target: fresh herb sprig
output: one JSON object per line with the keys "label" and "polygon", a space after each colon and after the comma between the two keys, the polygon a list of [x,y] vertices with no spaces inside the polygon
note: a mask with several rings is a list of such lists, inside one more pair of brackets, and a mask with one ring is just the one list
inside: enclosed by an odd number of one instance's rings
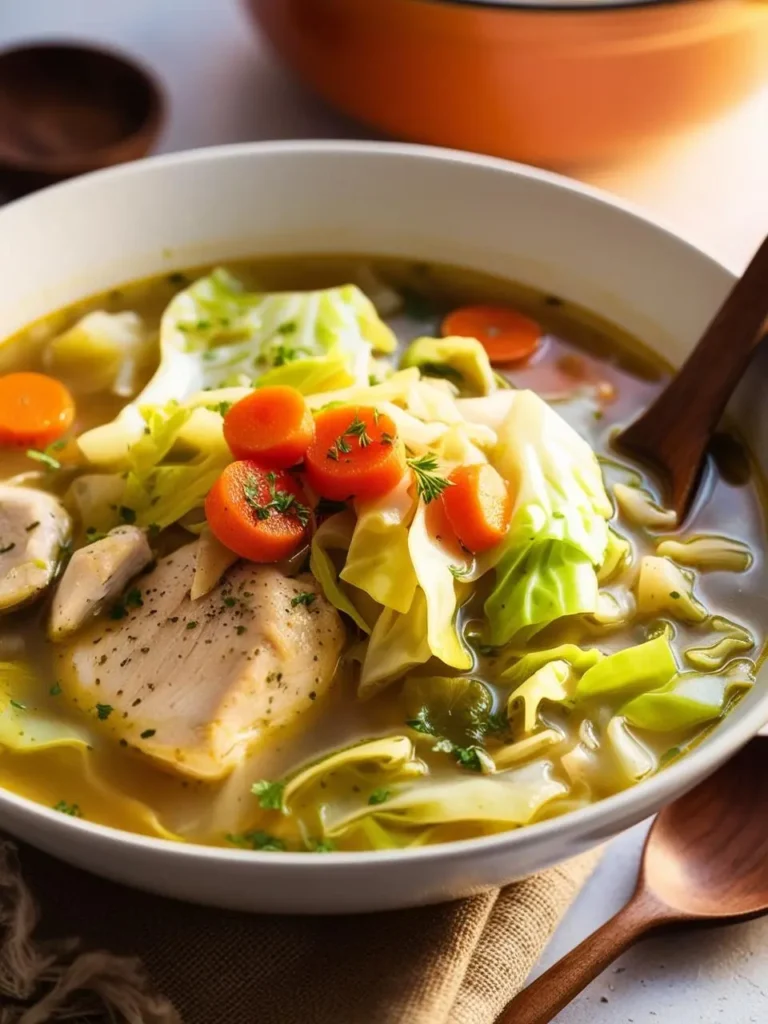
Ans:
{"label": "fresh herb sprig", "polygon": [[260,498],[258,483],[254,475],[249,474],[243,486],[243,492],[248,503],[254,511],[258,519],[267,520],[272,513],[295,516],[302,526],[307,526],[311,513],[309,507],[301,502],[291,492],[277,489],[277,479],[275,473],[271,472],[267,474],[269,490],[269,501],[265,503]]}
{"label": "fresh herb sprig", "polygon": [[452,486],[451,482],[439,472],[437,458],[434,453],[429,452],[417,457],[413,457],[406,460],[415,475],[418,492],[425,504],[429,504],[440,496],[448,487]]}

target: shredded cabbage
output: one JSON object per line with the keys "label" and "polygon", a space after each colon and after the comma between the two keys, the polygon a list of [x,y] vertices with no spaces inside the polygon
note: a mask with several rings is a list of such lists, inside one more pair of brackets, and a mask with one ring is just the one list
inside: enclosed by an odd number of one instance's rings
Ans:
{"label": "shredded cabbage", "polygon": [[366,649],[362,666],[358,691],[358,697],[365,699],[372,696],[409,669],[427,662],[432,655],[427,636],[427,600],[423,591],[418,587],[414,593],[411,606],[405,614],[385,608],[376,621]]}
{"label": "shredded cabbage", "polygon": [[720,717],[724,711],[735,689],[751,686],[749,681],[734,677],[688,672],[678,675],[661,689],[638,696],[621,707],[618,714],[634,727],[656,732],[667,732],[693,728]]}
{"label": "shredded cabbage", "polygon": [[88,313],[70,328],[50,341],[44,351],[43,362],[47,371],[62,378],[76,394],[90,394],[107,390],[120,397],[131,398],[139,389],[141,378],[147,373],[156,353],[156,338],[148,332],[139,316],[134,312],[111,313],[99,310]]}
{"label": "shredded cabbage", "polygon": [[409,527],[415,506],[410,477],[406,475],[394,489],[380,499],[356,502],[357,518],[343,569],[339,575],[341,580],[364,591],[382,606],[404,614],[410,608],[417,583],[409,549]]}
{"label": "shredded cabbage", "polygon": [[613,488],[618,505],[625,518],[636,525],[648,528],[671,528],[677,525],[677,514],[672,510],[664,509],[654,501],[653,497],[646,491],[640,488],[618,483]]}
{"label": "shredded cabbage", "polygon": [[574,644],[564,644],[557,647],[525,654],[500,673],[499,680],[514,687],[527,679],[545,665],[554,661],[560,661],[565,662],[571,666],[575,673],[580,675],[600,661],[604,656],[600,651],[594,648],[585,650]]}
{"label": "shredded cabbage", "polygon": [[642,644],[627,648],[601,659],[585,671],[576,687],[575,698],[579,700],[629,694],[655,689],[667,683],[677,673],[677,667],[669,641],[665,636],[659,636]]}
{"label": "shredded cabbage", "polygon": [[[48,761],[48,770],[40,773],[33,797],[39,801],[47,794],[52,808],[65,798],[69,802],[75,802],[87,818],[92,805],[97,820],[139,833],[180,841],[181,837],[167,830],[148,806],[122,792],[119,788],[104,780],[93,763],[90,731],[83,721],[65,721],[50,714],[36,695],[39,682],[33,669],[23,661],[0,662],[0,746],[14,755],[40,758]],[[11,762],[9,781],[2,780],[10,789],[15,789]]]}
{"label": "shredded cabbage", "polygon": [[495,378],[486,351],[480,342],[473,338],[455,337],[436,338],[422,337],[413,341],[405,351],[401,360],[401,368],[416,366],[425,376],[443,377],[472,394],[486,395],[496,390]]}
{"label": "shredded cabbage", "polygon": [[636,585],[637,610],[639,614],[647,616],[662,616],[666,614],[681,621],[693,623],[701,622],[707,618],[707,609],[698,601],[693,592],[693,574],[680,568],[667,558],[652,556],[646,556],[640,560],[640,570]]}
{"label": "shredded cabbage", "polygon": [[569,696],[568,684],[571,674],[571,666],[565,661],[551,661],[540,668],[509,695],[507,707],[507,714],[516,734],[520,733],[524,736],[530,735],[538,725],[539,708],[543,701],[561,702]]}
{"label": "shredded cabbage", "polygon": [[129,450],[143,433],[142,407],[164,406],[172,400],[181,401],[201,391],[234,385],[289,384],[308,394],[367,382],[372,351],[393,352],[397,341],[389,328],[381,321],[369,299],[354,285],[314,292],[257,294],[245,292],[237,281],[223,270],[218,270],[177,294],[163,313],[160,330],[160,364],[154,376],[134,402],[124,407],[115,421],[82,434],[78,442],[86,458],[95,465],[119,465],[125,463]]}
{"label": "shredded cabbage", "polygon": [[338,551],[346,555],[354,535],[355,521],[353,514],[347,511],[338,513],[328,518],[315,533],[312,540],[310,556],[310,570],[319,583],[326,598],[340,611],[348,615],[363,632],[370,633],[372,626],[359,610],[354,589],[341,583],[331,552]]}
{"label": "shredded cabbage", "polygon": [[445,664],[460,670],[467,670],[472,667],[473,659],[471,652],[461,638],[457,628],[457,616],[459,605],[457,591],[460,586],[451,570],[456,561],[456,554],[447,544],[429,532],[426,518],[427,506],[420,500],[409,533],[409,551],[418,582],[426,598],[427,608],[427,638],[431,653]]}
{"label": "shredded cabbage", "polygon": [[746,572],[752,564],[753,557],[747,545],[727,537],[714,535],[710,536],[704,535],[685,541],[665,539],[657,545],[656,552],[658,556],[669,558],[681,565],[696,568],[702,571],[719,571]]}
{"label": "shredded cabbage", "polygon": [[499,443],[491,459],[517,496],[512,522],[506,538],[499,547],[495,586],[485,605],[492,645],[502,645],[526,629],[526,636],[563,616],[596,611],[598,594],[596,569],[604,562],[608,543],[607,520],[612,512],[597,461],[590,447],[550,407],[531,391],[514,392],[510,410],[498,429]]}
{"label": "shredded cabbage", "polygon": [[526,824],[534,818],[544,805],[567,792],[565,785],[554,777],[551,762],[537,761],[519,768],[490,776],[481,776],[442,783],[415,785],[395,792],[390,798],[378,805],[360,807],[351,811],[329,807],[326,814],[326,835],[333,837],[341,835],[363,817],[374,816],[385,826],[409,828],[457,822],[475,822],[509,827]]}

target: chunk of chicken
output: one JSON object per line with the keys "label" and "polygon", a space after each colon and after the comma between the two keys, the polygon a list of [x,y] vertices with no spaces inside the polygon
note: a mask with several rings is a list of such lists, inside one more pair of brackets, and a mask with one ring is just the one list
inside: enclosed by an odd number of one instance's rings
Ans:
{"label": "chunk of chicken", "polygon": [[69,540],[71,533],[71,519],[57,498],[42,491],[26,487],[0,484],[0,612],[5,612],[30,602],[45,590],[53,578],[60,561],[62,548]]}
{"label": "chunk of chicken", "polygon": [[106,536],[76,551],[71,558],[54,595],[49,624],[49,635],[54,640],[59,640],[81,628],[89,618],[95,617],[110,602],[118,598],[130,580],[150,564],[153,556],[144,531],[134,526],[121,526],[114,529]]}
{"label": "chunk of chicken", "polygon": [[329,691],[344,641],[344,627],[336,610],[326,601],[313,577],[287,578],[272,567],[238,562],[208,594],[193,602],[189,595],[195,572],[196,542],[163,559],[134,592],[122,619],[107,625],[102,621],[58,648],[58,677],[65,693],[78,703],[83,712],[99,718],[117,737],[182,773],[200,778],[217,779],[233,768],[257,741],[266,742]]}

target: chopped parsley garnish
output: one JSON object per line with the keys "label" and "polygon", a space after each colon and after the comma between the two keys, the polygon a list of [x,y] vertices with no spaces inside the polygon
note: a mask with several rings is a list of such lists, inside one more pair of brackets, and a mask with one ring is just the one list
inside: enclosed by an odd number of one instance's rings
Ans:
{"label": "chopped parsley garnish", "polygon": [[112,705],[97,703],[95,709],[98,719],[102,721],[106,721],[112,713],[114,709]]}
{"label": "chopped parsley garnish", "polygon": [[380,787],[371,792],[368,798],[368,804],[374,806],[384,803],[390,797],[390,791],[382,787]]}
{"label": "chopped parsley garnish", "polygon": [[0,546],[0,555],[8,552],[14,549],[16,546],[15,542],[12,542],[6,545]]}
{"label": "chopped parsley garnish", "polygon": [[[373,441],[368,433],[366,425],[359,417],[357,411],[353,420],[347,429],[344,435],[357,438],[361,448],[369,446]],[[374,421],[377,422],[377,416],[374,414]]]}
{"label": "chopped parsley garnish", "polygon": [[679,746],[675,746],[668,749],[659,759],[659,768],[664,767],[683,753],[683,749]]}
{"label": "chopped parsley garnish", "polygon": [[297,325],[295,321],[286,321],[280,325],[277,329],[277,333],[284,335],[288,335],[296,332],[297,328]]}
{"label": "chopped parsley garnish", "polygon": [[440,474],[436,456],[432,453],[427,453],[417,458],[407,458],[407,463],[414,472],[419,494],[424,503],[428,504],[440,496],[451,484],[445,477]]}
{"label": "chopped parsley garnish", "polygon": [[260,830],[254,830],[241,834],[227,834],[225,838],[227,842],[240,848],[246,849],[266,851],[285,851],[285,843],[280,839]]}
{"label": "chopped parsley garnish", "polygon": [[47,451],[43,451],[35,449],[28,449],[26,453],[27,457],[41,463],[47,468],[51,470],[58,470],[62,467],[60,461],[51,455]]}
{"label": "chopped parsley garnish", "polygon": [[680,593],[676,591],[672,591],[669,595],[671,599],[676,600],[680,599]]}
{"label": "chopped parsley garnish", "polygon": [[282,342],[275,350],[272,365],[275,367],[280,367],[297,359],[304,355],[311,355],[310,350],[300,346],[291,346]]}
{"label": "chopped parsley garnish", "polygon": [[293,597],[291,601],[291,607],[296,607],[300,605],[310,606],[316,600],[317,594],[310,592],[302,592]]}
{"label": "chopped parsley garnish", "polygon": [[483,732],[486,734],[497,734],[507,732],[509,728],[509,720],[505,709],[489,714],[483,725]]}
{"label": "chopped parsley garnish", "polygon": [[231,596],[227,596],[223,598],[223,602],[226,607],[230,608],[235,606],[237,602],[237,599]]}
{"label": "chopped parsley garnish", "polygon": [[267,520],[272,513],[293,516],[298,519],[301,526],[306,526],[310,518],[310,509],[297,499],[295,495],[287,491],[277,489],[275,473],[269,472],[267,476],[270,500],[265,503],[260,499],[258,483],[254,474],[249,474],[243,486],[243,490],[246,500],[259,520]]}
{"label": "chopped parsley garnish", "polygon": [[218,403],[205,406],[210,411],[219,413],[223,418],[231,408],[233,403],[229,401],[222,401]]}
{"label": "chopped parsley garnish", "polygon": [[61,813],[80,818],[83,816],[79,805],[75,803],[70,804],[63,800],[59,800],[53,807],[53,809]]}
{"label": "chopped parsley garnish", "polygon": [[142,607],[144,602],[139,589],[134,587],[127,592],[125,596],[125,603],[126,607],[133,607],[135,608]]}
{"label": "chopped parsley garnish", "polygon": [[192,630],[198,627],[198,621],[188,621],[186,624],[186,629],[188,630]]}
{"label": "chopped parsley garnish", "polygon": [[321,853],[333,852],[335,850],[335,846],[332,841],[325,839],[315,839],[309,838],[306,842],[308,852]]}
{"label": "chopped parsley garnish", "polygon": [[55,682],[49,689],[49,694],[52,696],[59,696],[62,692],[62,688],[59,682]]}
{"label": "chopped parsley garnish", "polygon": [[[421,707],[416,718],[406,721],[407,726],[417,732],[434,737],[435,742],[432,748],[433,752],[450,754],[461,767],[480,772],[485,770],[490,771],[496,770],[492,757],[479,745],[475,743],[465,747],[457,744],[445,736],[440,736],[429,717],[429,710],[425,707]],[[499,715],[490,716],[482,723],[478,722],[478,740],[487,732],[495,731],[500,723]]]}
{"label": "chopped parsley garnish", "polygon": [[136,519],[136,511],[132,508],[125,506],[120,506],[118,512],[123,523],[131,525],[135,523]]}
{"label": "chopped parsley garnish", "polygon": [[15,699],[10,699],[10,706],[18,710],[26,710],[27,708],[25,704]]}
{"label": "chopped parsley garnish", "polygon": [[[360,418],[357,412],[351,422],[344,432],[337,437],[325,456],[334,461],[338,461],[340,454],[347,454],[352,450],[347,438],[357,438],[360,449],[367,447],[374,442],[367,430],[367,426]],[[378,423],[380,413],[374,408],[373,413],[374,423]],[[381,443],[391,443],[391,439],[385,442],[384,437],[390,436],[382,434]]]}
{"label": "chopped parsley garnish", "polygon": [[416,718],[406,721],[405,725],[414,730],[423,734],[430,735],[434,735],[433,727],[428,716],[428,711],[426,707],[421,707]]}
{"label": "chopped parsley garnish", "polygon": [[140,739],[148,739],[152,737],[156,734],[156,729],[145,729],[140,735]]}
{"label": "chopped parsley garnish", "polygon": [[268,780],[260,780],[253,784],[251,788],[251,793],[258,797],[259,803],[263,809],[272,810],[282,810],[283,806],[283,792],[286,785],[282,782],[272,782]]}

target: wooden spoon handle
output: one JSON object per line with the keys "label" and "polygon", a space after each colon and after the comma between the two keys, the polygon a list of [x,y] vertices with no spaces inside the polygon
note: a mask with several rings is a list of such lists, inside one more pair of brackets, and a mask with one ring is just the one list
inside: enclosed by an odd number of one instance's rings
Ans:
{"label": "wooden spoon handle", "polygon": [[522,991],[510,1002],[497,1019],[496,1024],[547,1024],[618,956],[644,934],[665,921],[660,905],[643,893],[639,893],[616,915]]}
{"label": "wooden spoon handle", "polygon": [[640,418],[624,431],[619,443],[640,453],[644,450],[657,462],[668,466],[675,463],[697,465],[704,445],[715,429],[729,399],[744,373],[765,328],[768,311],[768,238],[766,238],[700,341],[676,376]]}

